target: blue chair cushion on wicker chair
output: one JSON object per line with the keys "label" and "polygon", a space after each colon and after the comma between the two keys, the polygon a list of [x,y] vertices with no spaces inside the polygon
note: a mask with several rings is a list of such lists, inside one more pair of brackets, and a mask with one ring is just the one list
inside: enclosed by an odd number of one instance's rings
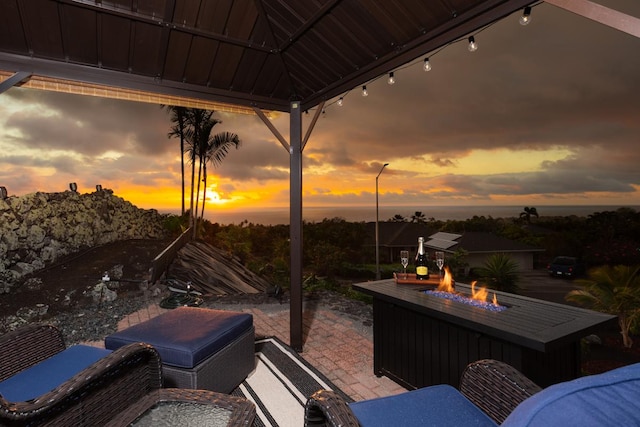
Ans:
{"label": "blue chair cushion on wicker chair", "polygon": [[54,389],[84,369],[85,369],[112,352],[101,348],[82,345],[74,345],[0,382],[0,394],[9,402],[20,402],[32,400]]}
{"label": "blue chair cushion on wicker chair", "polygon": [[621,426],[640,426],[640,362],[601,374],[582,377],[575,380],[552,385],[537,393],[520,403],[504,422],[503,426],[602,426],[612,425]]}
{"label": "blue chair cushion on wicker chair", "polygon": [[371,427],[380,426],[392,426],[396,427],[407,426],[436,426],[443,427],[450,426],[481,427],[488,426],[496,427],[495,423],[485,414],[453,387],[448,385],[436,385],[396,395],[350,403],[349,407],[357,418],[361,426]]}
{"label": "blue chair cushion on wicker chair", "polygon": [[[319,390],[310,397],[305,406],[305,427],[328,426],[360,426],[365,427],[388,426],[501,426],[505,427],[640,426],[640,362],[597,375],[592,375],[557,384],[541,389],[509,365],[495,360],[480,360],[469,365],[462,376],[463,393],[448,385],[438,385],[386,397],[351,403],[347,403],[337,394],[329,390]],[[470,381],[478,387],[469,388]]]}

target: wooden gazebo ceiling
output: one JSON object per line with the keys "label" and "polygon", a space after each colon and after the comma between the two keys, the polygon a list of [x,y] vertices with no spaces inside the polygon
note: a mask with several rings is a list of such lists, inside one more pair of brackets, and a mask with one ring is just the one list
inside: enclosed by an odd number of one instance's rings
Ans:
{"label": "wooden gazebo ceiling", "polygon": [[134,93],[153,93],[270,110],[289,111],[291,101],[300,101],[303,109],[311,108],[452,41],[459,39],[527,5],[530,0],[155,0],[1,0],[0,5],[0,62],[1,80],[20,71],[21,84],[37,78],[125,89]]}

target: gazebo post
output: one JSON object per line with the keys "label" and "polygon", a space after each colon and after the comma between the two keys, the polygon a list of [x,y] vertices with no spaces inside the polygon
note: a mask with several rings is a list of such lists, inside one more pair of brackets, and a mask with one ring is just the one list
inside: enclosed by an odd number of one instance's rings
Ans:
{"label": "gazebo post", "polygon": [[302,118],[300,101],[293,101],[290,105],[290,346],[298,352],[302,351],[302,254],[303,250],[302,229]]}

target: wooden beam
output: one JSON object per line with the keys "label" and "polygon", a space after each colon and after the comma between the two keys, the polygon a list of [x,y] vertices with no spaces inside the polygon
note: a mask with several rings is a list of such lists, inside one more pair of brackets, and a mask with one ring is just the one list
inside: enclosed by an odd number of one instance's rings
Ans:
{"label": "wooden beam", "polygon": [[640,19],[638,18],[598,4],[588,0],[544,0],[548,3],[605,25],[634,36],[640,38]]}
{"label": "wooden beam", "polygon": [[0,82],[0,94],[11,88],[15,86],[21,86],[22,83],[27,80],[33,75],[29,72],[20,71],[15,73],[9,77],[5,80]]}
{"label": "wooden beam", "polygon": [[267,116],[265,115],[261,109],[254,107],[254,111],[256,114],[264,123],[271,131],[275,137],[279,140],[285,149],[289,152],[290,150],[290,145],[283,136],[278,130],[271,122]]}
{"label": "wooden beam", "polygon": [[309,139],[317,121],[324,108],[325,101],[322,101],[318,106],[313,118],[308,128],[302,143],[302,149],[303,151]]}

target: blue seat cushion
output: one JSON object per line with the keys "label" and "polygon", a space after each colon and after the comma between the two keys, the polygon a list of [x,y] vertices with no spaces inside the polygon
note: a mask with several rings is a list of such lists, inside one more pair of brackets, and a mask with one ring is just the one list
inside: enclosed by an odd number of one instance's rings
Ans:
{"label": "blue seat cushion", "polygon": [[601,374],[582,377],[574,380],[550,386],[530,397],[519,405],[501,425],[506,426],[640,426],[640,362]]}
{"label": "blue seat cushion", "polygon": [[74,345],[51,357],[16,374],[0,382],[0,394],[9,402],[20,402],[32,400],[52,390],[110,353],[112,351],[84,345]]}
{"label": "blue seat cushion", "polygon": [[435,385],[391,396],[350,403],[350,407],[362,427],[438,426],[473,427],[496,426],[495,422],[480,410],[457,390],[449,385]]}
{"label": "blue seat cushion", "polygon": [[162,358],[162,363],[174,367],[191,369],[229,344],[253,326],[253,319],[252,314],[220,310],[216,310],[193,307],[179,307],[149,320],[110,335],[105,338],[105,348],[113,350],[132,342],[144,342],[154,346]]}

